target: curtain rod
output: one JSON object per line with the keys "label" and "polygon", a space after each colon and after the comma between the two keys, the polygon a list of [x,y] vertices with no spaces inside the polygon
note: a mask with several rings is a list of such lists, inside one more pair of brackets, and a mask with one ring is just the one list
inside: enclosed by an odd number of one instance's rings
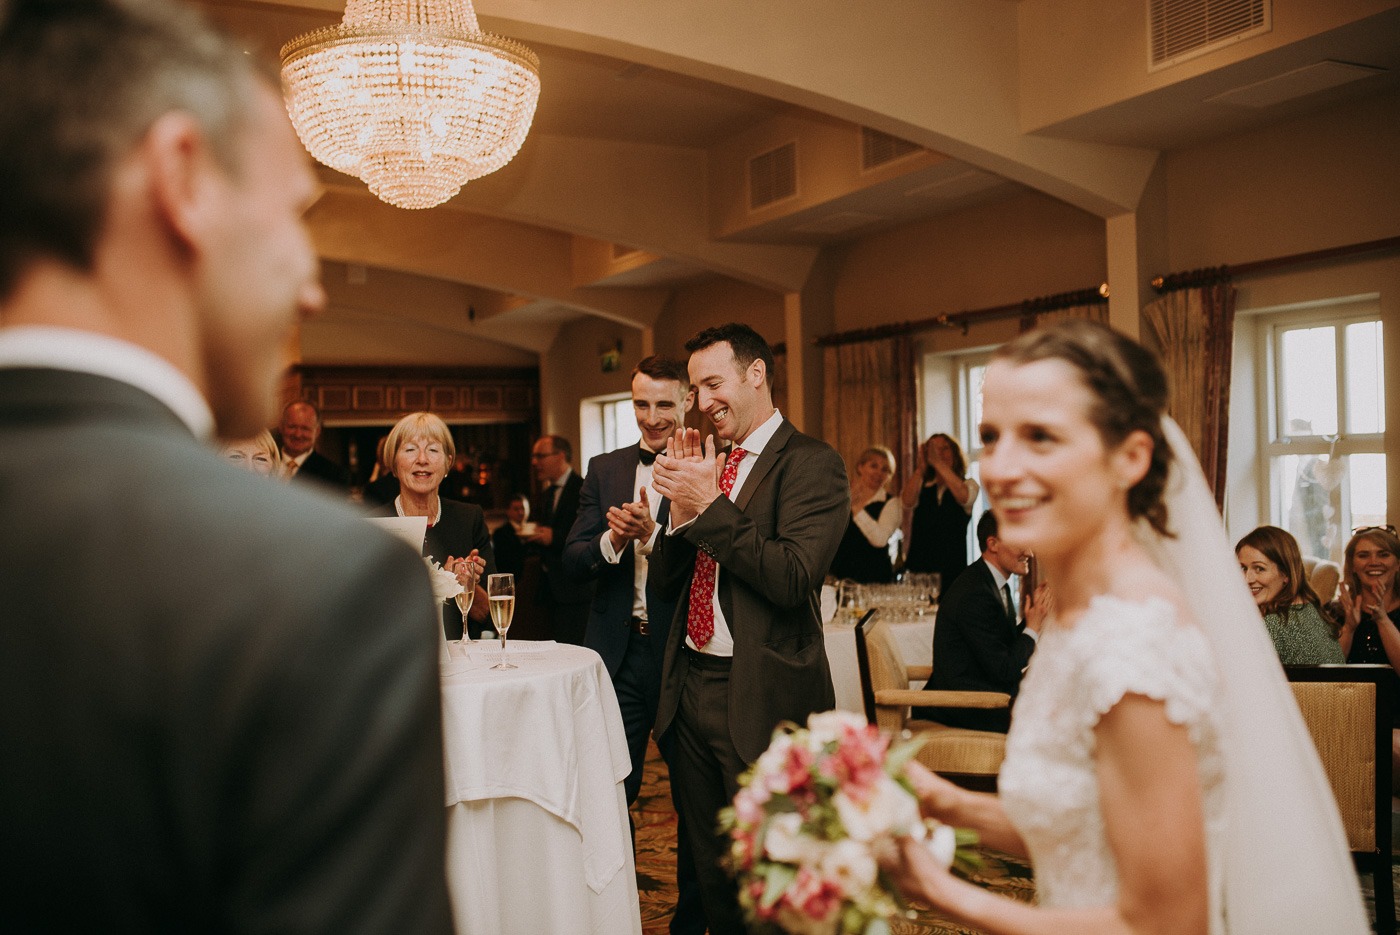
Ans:
{"label": "curtain rod", "polygon": [[1375,252],[1385,252],[1400,249],[1400,237],[1390,237],[1371,241],[1301,253],[1230,266],[1211,267],[1157,276],[1151,282],[1156,291],[1164,293],[1180,289],[1209,285],[1258,273]]}
{"label": "curtain rod", "polygon": [[1022,316],[1077,306],[1104,303],[1108,301],[1108,287],[1106,283],[1095,287],[1030,299],[1007,304],[940,315],[924,319],[892,323],[868,328],[834,333],[816,338],[814,344],[818,346],[834,346],[918,333],[939,328],[952,327],[961,328],[964,334],[972,321],[989,321]]}

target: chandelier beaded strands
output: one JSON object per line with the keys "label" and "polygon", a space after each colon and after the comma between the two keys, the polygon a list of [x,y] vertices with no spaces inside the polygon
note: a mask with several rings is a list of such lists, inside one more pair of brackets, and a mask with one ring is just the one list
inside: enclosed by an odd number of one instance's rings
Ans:
{"label": "chandelier beaded strands", "polygon": [[452,198],[466,182],[498,170],[516,156],[529,130],[539,96],[538,58],[529,48],[510,39],[482,32],[471,0],[348,0],[342,23],[299,36],[281,48],[282,78],[288,111],[300,139],[314,158],[334,169],[361,178],[379,199],[401,208],[428,208]]}

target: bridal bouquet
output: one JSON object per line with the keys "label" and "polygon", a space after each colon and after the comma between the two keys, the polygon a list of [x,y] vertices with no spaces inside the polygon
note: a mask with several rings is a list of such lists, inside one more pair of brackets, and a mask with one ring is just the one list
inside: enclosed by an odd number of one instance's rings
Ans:
{"label": "bridal bouquet", "polygon": [[742,777],[733,805],[720,812],[721,830],[732,838],[727,864],[738,880],[740,902],[751,924],[806,935],[875,935],[889,932],[887,920],[905,908],[902,899],[884,877],[873,854],[875,845],[905,834],[925,843],[941,862],[965,870],[978,865],[975,854],[962,848],[974,842],[972,835],[921,817],[916,796],[902,772],[921,744],[917,740],[894,745],[873,726],[852,712],[830,711],[811,715],[806,729],[787,724],[775,731],[770,747]]}

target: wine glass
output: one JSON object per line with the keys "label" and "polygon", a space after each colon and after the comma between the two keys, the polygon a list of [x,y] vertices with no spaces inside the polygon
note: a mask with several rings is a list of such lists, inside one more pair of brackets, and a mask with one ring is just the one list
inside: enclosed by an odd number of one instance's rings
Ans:
{"label": "wine glass", "polygon": [[518,667],[507,662],[507,632],[512,621],[515,604],[515,585],[513,573],[492,574],[488,577],[487,590],[491,620],[501,639],[501,660],[491,669],[514,669]]}
{"label": "wine glass", "polygon": [[469,636],[469,627],[468,614],[473,604],[474,596],[476,588],[474,583],[470,588],[465,588],[462,593],[455,598],[462,617],[462,634],[459,640],[459,644],[465,654]]}

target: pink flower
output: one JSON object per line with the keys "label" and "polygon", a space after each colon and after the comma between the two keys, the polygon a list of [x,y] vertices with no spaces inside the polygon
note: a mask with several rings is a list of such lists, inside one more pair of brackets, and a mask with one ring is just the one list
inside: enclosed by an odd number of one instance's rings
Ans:
{"label": "pink flower", "polygon": [[783,901],[815,921],[824,921],[841,907],[842,895],[841,887],[805,866],[798,871],[794,881],[783,897]]}

